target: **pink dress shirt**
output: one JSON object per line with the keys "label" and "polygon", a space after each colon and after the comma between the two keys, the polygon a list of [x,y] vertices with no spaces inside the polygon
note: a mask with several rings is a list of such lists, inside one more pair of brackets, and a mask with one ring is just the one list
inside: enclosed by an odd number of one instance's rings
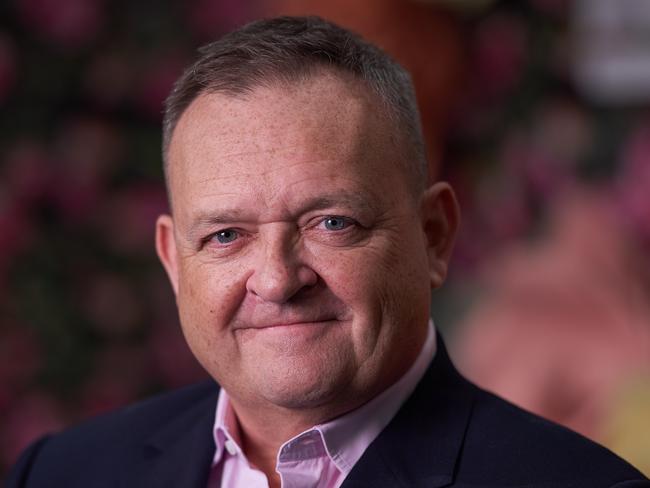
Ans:
{"label": "pink dress shirt", "polygon": [[[410,369],[394,384],[369,402],[355,410],[326,423],[314,426],[284,443],[278,453],[276,469],[280,476],[282,488],[338,488],[367,448],[390,421],[413,391],[435,355],[436,347],[434,327],[430,321],[427,337],[421,351]],[[265,475],[249,463],[240,446],[237,421],[226,391],[222,389],[218,399],[213,432],[216,446],[208,488],[226,487],[231,488],[268,488],[268,481]]]}

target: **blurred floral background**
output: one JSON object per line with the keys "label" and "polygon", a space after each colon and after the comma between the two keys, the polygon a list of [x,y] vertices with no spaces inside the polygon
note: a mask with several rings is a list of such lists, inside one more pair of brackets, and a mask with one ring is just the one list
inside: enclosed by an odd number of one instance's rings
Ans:
{"label": "blurred floral background", "polygon": [[561,422],[604,444],[650,474],[650,22],[650,4],[642,0],[418,0],[255,0],[126,1],[122,0],[10,0],[0,3],[0,475],[36,436],[154,393],[206,377],[189,353],[180,332],[172,293],[153,250],[153,223],[166,206],[159,150],[162,100],[198,46],[249,20],[275,14],[318,14],[356,30],[383,47],[414,73],[433,173],[450,180],[458,190],[465,219],[449,283],[434,295],[433,316],[447,337],[457,363],[473,380],[527,408]]}

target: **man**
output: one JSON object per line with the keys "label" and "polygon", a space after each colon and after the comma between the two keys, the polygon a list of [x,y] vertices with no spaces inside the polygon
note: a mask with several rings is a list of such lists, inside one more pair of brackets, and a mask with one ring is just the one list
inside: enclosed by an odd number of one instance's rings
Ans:
{"label": "man", "polygon": [[426,164],[413,91],[407,74],[378,50],[344,30],[316,18],[280,18],[251,24],[202,49],[200,59],[180,78],[167,102],[164,126],[164,160],[172,213],[157,220],[156,247],[176,295],[183,332],[195,356],[221,387],[208,383],[159,397],[38,442],[25,453],[12,474],[10,486],[348,487],[359,486],[650,486],[640,473],[608,451],[566,430],[524,412],[471,385],[455,372],[429,318],[430,290],[443,284],[459,217],[453,190],[442,181],[426,187]]}

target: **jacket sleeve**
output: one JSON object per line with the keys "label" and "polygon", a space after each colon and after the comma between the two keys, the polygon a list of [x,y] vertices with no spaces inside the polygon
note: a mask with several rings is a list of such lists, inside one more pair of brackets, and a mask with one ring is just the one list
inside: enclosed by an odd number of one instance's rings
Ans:
{"label": "jacket sleeve", "polygon": [[42,448],[49,439],[49,436],[44,436],[33,443],[24,451],[9,472],[6,481],[5,488],[21,488],[29,486],[28,481],[32,467]]}

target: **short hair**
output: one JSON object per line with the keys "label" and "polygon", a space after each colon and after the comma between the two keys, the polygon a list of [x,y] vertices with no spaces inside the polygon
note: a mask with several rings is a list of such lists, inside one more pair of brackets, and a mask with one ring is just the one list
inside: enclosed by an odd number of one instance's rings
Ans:
{"label": "short hair", "polygon": [[165,177],[168,181],[168,151],[173,132],[182,114],[199,95],[206,93],[221,93],[233,96],[241,96],[259,87],[282,83],[291,84],[315,74],[324,68],[336,73],[345,73],[366,84],[378,97],[383,104],[387,114],[403,136],[412,160],[406,162],[418,187],[424,188],[427,180],[427,164],[420,120],[413,84],[407,71],[380,49],[340,26],[315,16],[295,17],[284,16],[252,22],[200,48],[198,58],[178,79],[165,102],[163,125],[163,154]]}

